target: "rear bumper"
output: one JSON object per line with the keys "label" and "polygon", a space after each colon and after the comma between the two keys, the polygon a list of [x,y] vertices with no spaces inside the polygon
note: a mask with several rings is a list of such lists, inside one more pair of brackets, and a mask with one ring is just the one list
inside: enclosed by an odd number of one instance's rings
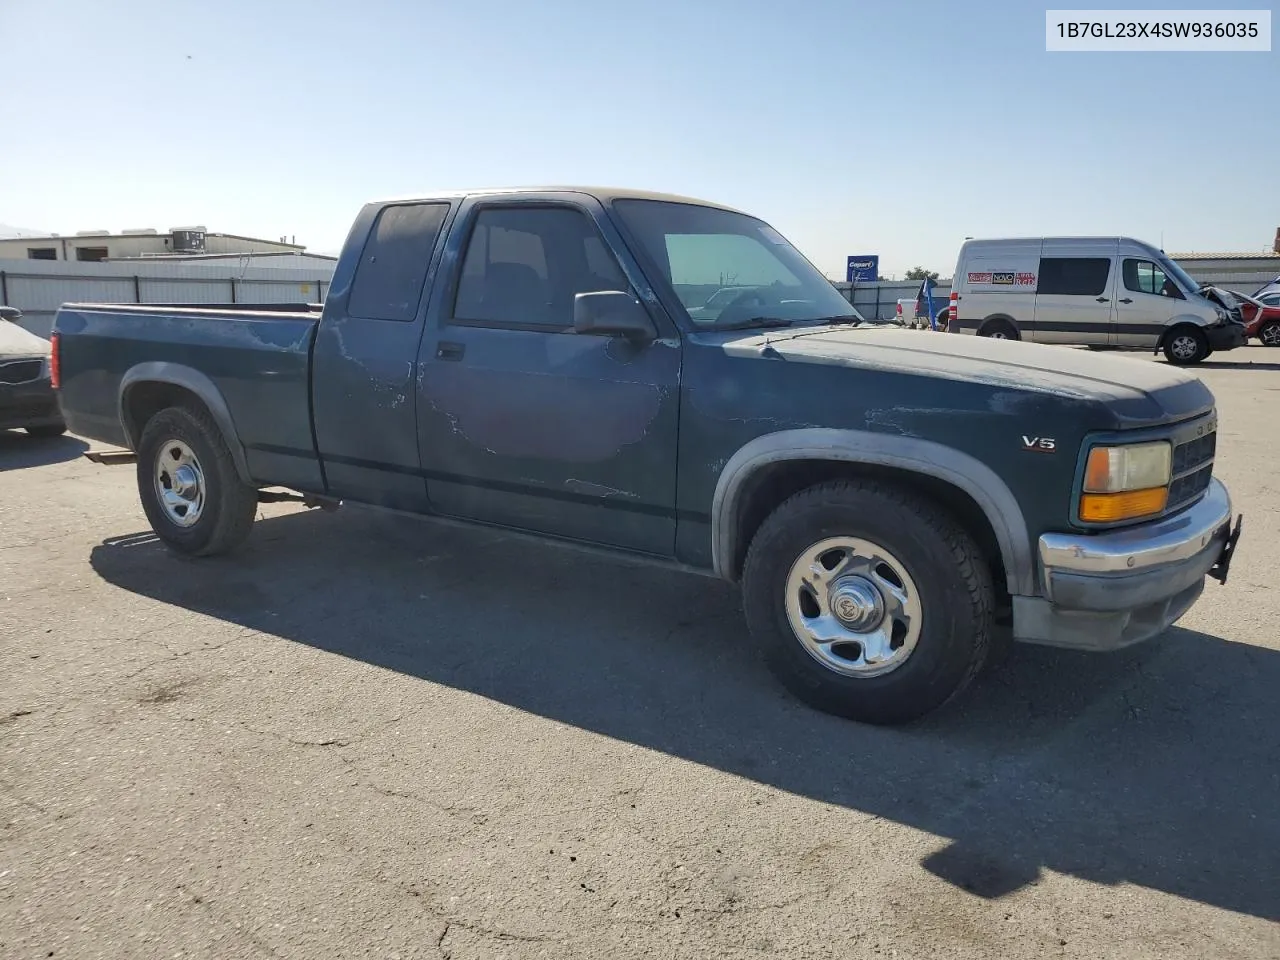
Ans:
{"label": "rear bumper", "polygon": [[1116,650],[1158,635],[1177,620],[1198,600],[1210,571],[1224,581],[1236,538],[1231,529],[1231,501],[1225,486],[1215,478],[1201,501],[1176,516],[1114,532],[1093,535],[1045,534],[1039,539],[1043,597],[1014,597],[1014,637],[1026,642],[1090,650]]}
{"label": "rear bumper", "polygon": [[1231,323],[1204,328],[1210,347],[1215,351],[1223,351],[1245,346],[1248,340],[1245,328],[1242,324]]}
{"label": "rear bumper", "polygon": [[10,429],[58,424],[63,422],[56,395],[48,378],[18,385],[0,384],[0,429]]}

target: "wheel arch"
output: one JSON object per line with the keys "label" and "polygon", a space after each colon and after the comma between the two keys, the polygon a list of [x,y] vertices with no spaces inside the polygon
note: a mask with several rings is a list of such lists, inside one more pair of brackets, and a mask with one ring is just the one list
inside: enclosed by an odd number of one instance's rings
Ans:
{"label": "wheel arch", "polygon": [[220,390],[206,374],[187,366],[165,361],[139,363],[128,370],[121,381],[118,398],[120,423],[131,449],[137,450],[143,429],[151,416],[165,408],[194,400],[207,410],[216,423],[231,454],[238,474],[245,483],[254,484],[248,469],[247,460],[228,405]]}
{"label": "wheel arch", "polygon": [[745,444],[722,469],[713,500],[711,522],[713,567],[721,578],[738,581],[749,542],[766,515],[790,495],[817,482],[854,475],[879,476],[907,484],[928,499],[941,502],[991,556],[994,576],[1014,595],[1037,595],[1034,560],[1025,520],[1018,502],[1002,479],[986,465],[959,450],[918,438],[891,436],[850,429],[805,428],[768,434]]}

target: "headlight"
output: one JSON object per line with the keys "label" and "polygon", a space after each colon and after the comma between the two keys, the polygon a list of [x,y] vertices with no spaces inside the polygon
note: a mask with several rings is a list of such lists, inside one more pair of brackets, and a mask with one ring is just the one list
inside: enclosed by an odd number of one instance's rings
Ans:
{"label": "headlight", "polygon": [[1086,466],[1083,490],[1079,507],[1080,520],[1101,523],[1133,519],[1160,513],[1165,508],[1171,476],[1171,447],[1168,442],[1158,442],[1116,446],[1100,446],[1091,448]]}

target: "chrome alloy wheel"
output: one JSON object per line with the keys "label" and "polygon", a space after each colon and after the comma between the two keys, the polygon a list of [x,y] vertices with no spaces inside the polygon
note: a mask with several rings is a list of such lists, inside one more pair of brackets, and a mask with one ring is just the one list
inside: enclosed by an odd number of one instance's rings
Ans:
{"label": "chrome alloy wheel", "polygon": [[1280,346],[1280,324],[1272,322],[1264,326],[1262,330],[1259,338],[1262,344],[1269,347],[1273,347]]}
{"label": "chrome alloy wheel", "polygon": [[901,561],[885,548],[866,540],[849,537],[823,539],[803,552],[791,567],[786,584],[786,611],[791,627],[806,651],[825,667],[841,675],[860,678],[879,676],[899,668],[913,653],[922,629],[922,609],[918,589]]}
{"label": "chrome alloy wheel", "polygon": [[169,520],[179,527],[190,527],[197,523],[202,515],[206,500],[206,486],[204,474],[199,462],[189,445],[179,440],[170,440],[160,446],[154,469],[155,487],[158,499]]}
{"label": "chrome alloy wheel", "polygon": [[1199,349],[1198,341],[1191,335],[1183,334],[1173,338],[1170,345],[1170,353],[1179,360],[1189,360],[1195,357]]}

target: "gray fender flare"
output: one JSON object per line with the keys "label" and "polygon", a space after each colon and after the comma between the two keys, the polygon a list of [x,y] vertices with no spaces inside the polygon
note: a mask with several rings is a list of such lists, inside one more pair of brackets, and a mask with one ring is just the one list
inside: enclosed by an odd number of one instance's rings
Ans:
{"label": "gray fender flare", "polygon": [[126,402],[130,389],[142,383],[165,383],[180,387],[194,394],[207,408],[218,426],[231,453],[238,473],[246,483],[254,483],[249,473],[246,456],[228,406],[220,390],[206,374],[185,365],[164,361],[152,361],[138,364],[129,369],[121,380],[118,396],[119,420],[131,447],[135,448],[144,424],[132,424],[127,413]]}
{"label": "gray fender flare", "polygon": [[978,505],[992,527],[1004,563],[1010,594],[1037,596],[1035,564],[1025,519],[1017,500],[1002,479],[986,465],[961,451],[927,440],[848,429],[804,428],[767,434],[750,441],[736,452],[722,469],[714,495],[711,514],[713,569],[721,578],[732,579],[731,568],[738,544],[737,517],[740,499],[750,476],[764,466],[786,460],[827,460],[898,468],[947,482],[968,494]]}

